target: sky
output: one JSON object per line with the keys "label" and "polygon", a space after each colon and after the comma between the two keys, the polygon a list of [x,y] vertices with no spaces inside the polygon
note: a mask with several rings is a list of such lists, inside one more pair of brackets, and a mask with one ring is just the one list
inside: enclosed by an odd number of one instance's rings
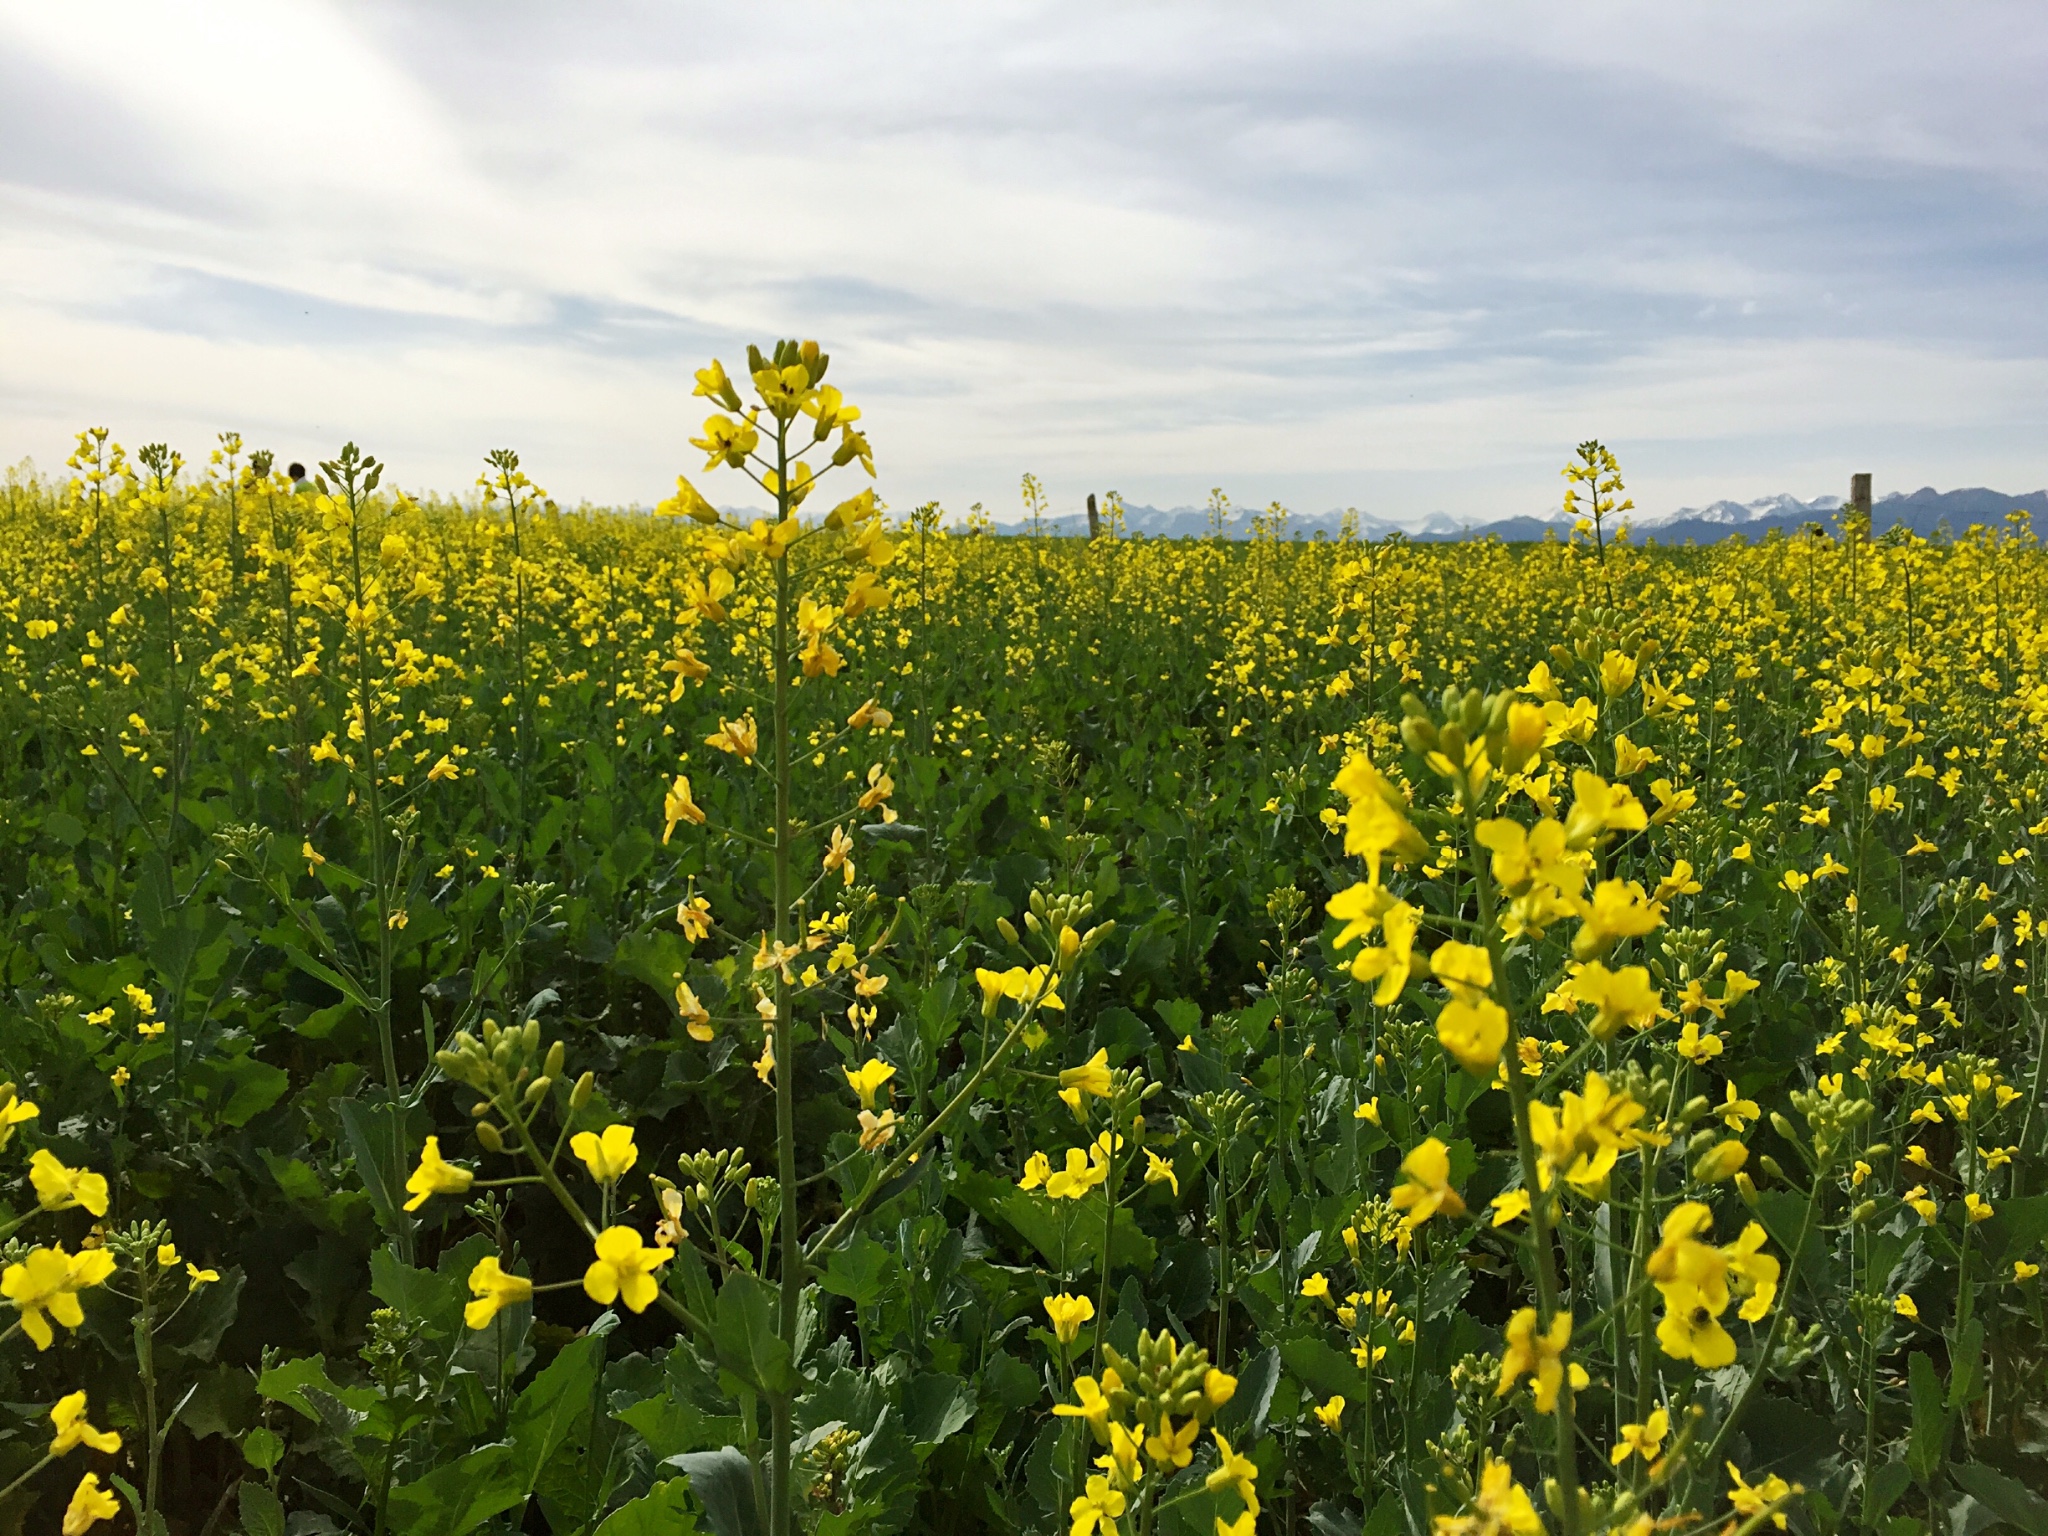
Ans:
{"label": "sky", "polygon": [[[817,337],[872,440],[884,499],[1015,519],[1027,470],[1063,512],[1110,488],[1134,505],[1199,505],[1218,486],[1240,505],[1481,521],[1556,507],[1571,445],[1596,436],[1616,450],[1642,513],[1775,493],[1844,494],[1851,471],[1873,471],[1878,490],[2048,484],[2048,27],[2037,0],[1934,7],[1894,0],[1772,3],[1057,3],[732,5],[278,0],[0,0],[0,459],[57,468],[83,425],[203,457],[222,429],[310,464],[352,438],[411,490],[462,491],[502,445],[562,502],[652,503],[701,466],[693,370],[779,336]],[[725,472],[697,480],[722,505],[747,500]]]}

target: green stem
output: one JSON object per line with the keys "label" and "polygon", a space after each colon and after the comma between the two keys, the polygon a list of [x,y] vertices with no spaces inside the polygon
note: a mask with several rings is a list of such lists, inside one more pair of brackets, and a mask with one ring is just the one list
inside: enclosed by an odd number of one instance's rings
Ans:
{"label": "green stem", "polygon": [[[798,1223],[794,1107],[795,1031],[788,984],[782,967],[775,970],[775,1093],[779,1184],[783,1192],[781,1216],[780,1337],[794,1361],[804,1268]],[[775,804],[773,884],[775,942],[781,947],[792,940],[791,861],[791,751],[789,709],[790,630],[795,597],[787,552],[774,562],[776,605],[772,655]],[[771,1434],[770,1536],[787,1536],[791,1528],[791,1443],[793,1403],[787,1395],[777,1394],[770,1398]],[[777,521],[790,517],[788,421],[779,420],[777,434]]]}
{"label": "green stem", "polygon": [[1720,1464],[1721,1452],[1769,1374],[1770,1363],[1790,1318],[1792,1296],[1800,1257],[1810,1235],[1822,1201],[1828,1160],[1819,1158],[1813,1171],[1813,1184],[1796,1242],[1785,1262],[1779,1304],[1762,1351],[1738,1401],[1717,1430],[1705,1453],[1696,1462],[1688,1484],[1696,1482],[1699,1468],[1712,1469]]}
{"label": "green stem", "polygon": [[[1479,854],[1474,796],[1461,794],[1467,844],[1474,852],[1472,864],[1479,909],[1493,975],[1495,999],[1507,1013],[1509,1027],[1505,1047],[1506,1075],[1518,1155],[1525,1185],[1531,1195],[1529,1215],[1538,1306],[1537,1331],[1544,1334],[1559,1308],[1559,1291],[1549,1216],[1541,1182],[1541,1167],[1530,1124],[1528,1090],[1519,1067],[1519,1026],[1507,981],[1507,968],[1500,939],[1489,860]],[[1572,1388],[1567,1378],[1557,1394],[1555,1456],[1561,1507],[1556,1511],[1564,1536],[1576,1536],[1579,1528],[1576,1464],[1577,1451]]]}

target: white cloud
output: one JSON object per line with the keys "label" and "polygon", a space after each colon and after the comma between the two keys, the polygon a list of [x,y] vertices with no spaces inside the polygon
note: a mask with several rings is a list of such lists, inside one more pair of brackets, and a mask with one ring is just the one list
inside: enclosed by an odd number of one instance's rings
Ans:
{"label": "white cloud", "polygon": [[698,4],[361,5],[307,1],[0,0],[0,453],[56,462],[85,421],[198,447],[222,426],[308,459],[352,436],[387,458],[403,484],[461,488],[489,446],[516,444],[542,481],[570,499],[653,500],[690,461],[690,370],[774,334],[818,335],[867,413],[891,500],[1012,505],[1018,474],[1036,469],[1063,500],[1116,484],[1134,501],[1195,500],[1220,480],[1242,501],[1487,517],[1554,503],[1556,461],[1588,432],[1616,444],[1646,506],[1786,489],[1813,495],[1858,466],[1921,480],[2030,489],[2045,480],[2048,227],[2048,34],[2024,2],[1931,13],[1838,0],[1772,7],[1575,5],[795,5],[747,13]]}

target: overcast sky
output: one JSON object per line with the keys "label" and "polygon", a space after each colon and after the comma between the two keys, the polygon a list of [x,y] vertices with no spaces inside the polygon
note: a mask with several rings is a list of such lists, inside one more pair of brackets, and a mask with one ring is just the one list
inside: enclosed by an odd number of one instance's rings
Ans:
{"label": "overcast sky", "polygon": [[652,502],[698,463],[692,369],[778,335],[816,336],[834,356],[833,381],[865,408],[886,499],[1017,516],[1019,475],[1036,471],[1063,511],[1092,489],[1159,506],[1200,503],[1215,484],[1241,503],[1479,519],[1554,507],[1569,446],[1595,434],[1616,448],[1642,511],[1779,492],[1840,494],[1857,468],[1886,490],[1973,485],[2028,491],[2048,482],[2048,30],[2040,3],[1487,4],[587,4],[0,0],[0,457],[59,465],[76,427],[103,422],[131,446],[161,437],[198,459],[222,427],[309,462],[354,437],[410,488],[463,489],[489,448],[511,444],[559,499]]}

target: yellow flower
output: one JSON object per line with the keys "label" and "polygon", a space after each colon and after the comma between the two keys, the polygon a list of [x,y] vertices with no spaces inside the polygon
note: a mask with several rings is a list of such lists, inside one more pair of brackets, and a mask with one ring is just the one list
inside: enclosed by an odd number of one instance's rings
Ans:
{"label": "yellow flower", "polygon": [[[1725,1465],[1732,1482],[1728,1497],[1736,1515],[1746,1518],[1756,1516],[1797,1491],[1777,1474],[1771,1474],[1761,1483],[1753,1487],[1747,1483],[1732,1461]],[[1787,1528],[1787,1516],[1779,1511],[1770,1517],[1773,1525],[1781,1530]]]}
{"label": "yellow flower", "polygon": [[108,1208],[108,1185],[105,1177],[86,1169],[68,1167],[46,1148],[35,1150],[30,1163],[30,1178],[42,1209],[52,1211],[81,1206],[96,1217],[104,1216]]}
{"label": "yellow flower", "polygon": [[13,1302],[20,1314],[20,1326],[41,1351],[54,1341],[51,1319],[71,1330],[81,1326],[84,1314],[76,1292],[103,1283],[117,1267],[114,1256],[104,1248],[90,1248],[74,1256],[60,1246],[34,1249],[0,1273],[0,1295]]}
{"label": "yellow flower", "polygon": [[1343,819],[1346,828],[1345,849],[1347,855],[1366,858],[1369,885],[1380,886],[1383,857],[1391,852],[1399,861],[1414,862],[1426,857],[1430,847],[1405,817],[1405,798],[1363,754],[1353,754],[1333,780],[1333,787],[1351,803]]}
{"label": "yellow flower", "polygon": [[695,896],[677,904],[675,920],[687,939],[694,943],[707,936],[712,925],[712,915],[708,900],[701,896]]}
{"label": "yellow flower", "polygon": [[1636,680],[1637,664],[1633,658],[1618,650],[1610,649],[1604,655],[1600,664],[1600,676],[1603,692],[1610,697],[1618,697],[1625,694],[1633,687]]}
{"label": "yellow flower", "polygon": [[1328,1429],[1334,1433],[1341,1432],[1342,1417],[1346,1407],[1346,1399],[1341,1395],[1335,1395],[1314,1409],[1316,1418]]}
{"label": "yellow flower", "polygon": [[1697,1065],[1720,1055],[1725,1047],[1719,1034],[1703,1033],[1696,1022],[1688,1021],[1682,1026],[1681,1035],[1676,1048],[1682,1058]]}
{"label": "yellow flower", "polygon": [[1654,763],[1662,760],[1660,754],[1652,748],[1640,747],[1631,741],[1626,733],[1618,733],[1614,742],[1616,778],[1626,778]]}
{"label": "yellow flower", "polygon": [[1896,1315],[1918,1322],[1920,1314],[1914,1299],[1910,1294],[1901,1292],[1894,1300],[1893,1310]]}
{"label": "yellow flower", "polygon": [[[1592,1004],[1597,1012],[1588,1027],[1595,1038],[1604,1042],[1613,1039],[1623,1026],[1641,1029],[1655,1022],[1661,1006],[1661,991],[1649,987],[1649,972],[1645,966],[1626,966],[1614,972],[1596,960],[1582,964],[1566,985],[1581,1004]],[[1689,1023],[1685,1028],[1697,1037],[1697,1028]],[[1679,1048],[1683,1054],[1685,1047],[1682,1040]]]}
{"label": "yellow flower", "polygon": [[1167,1183],[1176,1198],[1180,1193],[1173,1161],[1159,1157],[1150,1147],[1143,1149],[1148,1163],[1143,1180],[1147,1184]]}
{"label": "yellow flower", "polygon": [[1087,1477],[1084,1492],[1070,1503],[1069,1513],[1072,1520],[1069,1536],[1091,1536],[1100,1529],[1107,1536],[1118,1536],[1117,1519],[1122,1516],[1127,1506],[1127,1496],[1111,1484],[1107,1476],[1099,1473]]}
{"label": "yellow flower", "polygon": [[429,770],[427,777],[428,783],[441,782],[457,779],[460,775],[460,770],[448,755],[442,754]]}
{"label": "yellow flower", "polygon": [[39,1116],[39,1108],[35,1103],[19,1098],[13,1082],[0,1083],[0,1148],[4,1148],[11,1139],[16,1127]]}
{"label": "yellow flower", "polygon": [[1107,1159],[1096,1146],[1086,1151],[1076,1147],[1066,1150],[1064,1169],[1052,1173],[1045,1181],[1046,1193],[1050,1198],[1080,1200],[1091,1190],[1105,1181],[1108,1173]]}
{"label": "yellow flower", "polygon": [[857,1069],[846,1068],[842,1069],[850,1085],[858,1096],[864,1109],[874,1110],[877,1093],[896,1075],[896,1068],[878,1058],[872,1058]]}
{"label": "yellow flower", "polygon": [[1914,1186],[1908,1190],[1902,1198],[1903,1203],[1917,1212],[1925,1224],[1931,1224],[1935,1221],[1938,1209],[1937,1202],[1928,1195],[1924,1186]]}
{"label": "yellow flower", "polygon": [[1724,1102],[1715,1111],[1730,1130],[1740,1134],[1748,1123],[1754,1122],[1761,1116],[1758,1102],[1740,1097],[1734,1083],[1730,1081],[1726,1085]]}
{"label": "yellow flower", "polygon": [[1702,1369],[1713,1369],[1732,1363],[1737,1355],[1734,1341],[1718,1321],[1719,1311],[1726,1307],[1726,1292],[1722,1293],[1720,1307],[1714,1306],[1709,1292],[1696,1285],[1681,1283],[1660,1287],[1665,1303],[1665,1312],[1656,1333],[1664,1353],[1679,1359],[1691,1360]]}
{"label": "yellow flower", "polygon": [[1603,954],[1621,939],[1648,934],[1662,923],[1661,910],[1649,903],[1639,881],[1605,880],[1596,886],[1573,942],[1574,954],[1583,959],[1591,959]]}
{"label": "yellow flower", "polygon": [[1378,1097],[1375,1096],[1367,1101],[1358,1105],[1354,1112],[1354,1119],[1368,1121],[1376,1125],[1381,1124]]}
{"label": "yellow flower", "polygon": [[707,453],[707,469],[716,467],[722,463],[735,468],[741,467],[758,444],[759,434],[754,424],[755,416],[751,412],[744,418],[738,419],[718,413],[706,419],[703,429],[704,437],[690,440],[692,445]]}
{"label": "yellow flower", "polygon": [[1437,1516],[1433,1523],[1434,1536],[1543,1536],[1544,1526],[1526,1491],[1515,1481],[1510,1466],[1488,1457],[1469,1514],[1462,1516]]}
{"label": "yellow flower", "polygon": [[1977,1223],[1990,1218],[1994,1213],[1994,1208],[1977,1192],[1972,1191],[1965,1196],[1964,1204],[1967,1220],[1971,1223]]}
{"label": "yellow flower", "polygon": [[1742,1143],[1735,1141],[1723,1141],[1712,1146],[1700,1155],[1693,1165],[1693,1176],[1702,1183],[1718,1183],[1726,1180],[1742,1169],[1748,1158],[1748,1149]]}
{"label": "yellow flower", "polygon": [[668,843],[675,827],[684,822],[699,826],[706,821],[705,814],[694,800],[687,776],[678,774],[664,794],[664,830],[662,840],[664,846]]}
{"label": "yellow flower", "polygon": [[1300,1295],[1305,1298],[1329,1302],[1331,1295],[1329,1281],[1323,1273],[1319,1271],[1304,1278],[1300,1284]]}
{"label": "yellow flower", "polygon": [[1776,1258],[1761,1251],[1766,1240],[1765,1229],[1753,1220],[1747,1224],[1735,1243],[1723,1247],[1720,1252],[1728,1278],[1732,1280],[1734,1295],[1744,1298],[1738,1314],[1744,1321],[1757,1322],[1767,1315],[1780,1278],[1781,1266]]}
{"label": "yellow flower", "polygon": [[1078,1297],[1066,1293],[1046,1298],[1043,1304],[1051,1322],[1055,1336],[1061,1344],[1071,1344],[1075,1340],[1082,1325],[1094,1318],[1095,1310],[1092,1300],[1084,1296]]}
{"label": "yellow flower", "polygon": [[[1052,1410],[1055,1416],[1080,1418],[1086,1421],[1098,1443],[1107,1444],[1111,1401],[1095,1378],[1083,1375],[1073,1381],[1073,1391],[1078,1400],[1077,1404],[1055,1403]],[[1104,1372],[1104,1379],[1114,1390],[1122,1384],[1113,1369]]]}
{"label": "yellow flower", "polygon": [[1534,1378],[1534,1402],[1538,1413],[1552,1412],[1564,1374],[1563,1356],[1572,1332],[1572,1317],[1566,1312],[1557,1312],[1546,1330],[1537,1331],[1537,1312],[1531,1307],[1519,1310],[1508,1322],[1500,1376],[1495,1396],[1505,1396],[1524,1373]]}
{"label": "yellow flower", "polygon": [[1033,1152],[1026,1161],[1024,1174],[1019,1181],[1019,1188],[1028,1191],[1044,1186],[1052,1172],[1048,1156],[1042,1152]]}
{"label": "yellow flower", "polygon": [[173,1241],[159,1245],[157,1252],[157,1262],[160,1268],[174,1268],[183,1261],[182,1257]]}
{"label": "yellow flower", "polygon": [[1557,1108],[1539,1101],[1529,1104],[1531,1133],[1541,1155],[1538,1179],[1545,1190],[1560,1173],[1567,1184],[1586,1200],[1604,1199],[1609,1178],[1622,1149],[1637,1146],[1645,1137],[1632,1127],[1647,1111],[1625,1090],[1616,1093],[1599,1072],[1588,1072],[1580,1092],[1565,1091]]}
{"label": "yellow flower", "polygon": [[674,1255],[668,1246],[645,1247],[640,1234],[632,1228],[613,1225],[595,1239],[595,1259],[586,1271],[582,1286],[591,1299],[605,1306],[620,1298],[633,1312],[642,1312],[654,1301],[660,1289],[653,1273]]}
{"label": "yellow flower", "polygon": [[869,1109],[862,1109],[857,1117],[860,1128],[859,1145],[863,1151],[874,1151],[885,1145],[892,1139],[900,1122],[895,1111],[889,1108],[878,1115]]}
{"label": "yellow flower", "polygon": [[1483,993],[1454,997],[1444,1005],[1437,1016],[1437,1032],[1440,1043],[1468,1072],[1478,1075],[1490,1074],[1498,1063],[1508,1035],[1509,1019],[1505,1009]]}
{"label": "yellow flower", "polygon": [[68,1504],[62,1521],[61,1536],[80,1536],[98,1522],[115,1518],[119,1514],[120,1504],[113,1494],[102,1489],[96,1473],[87,1472],[77,1486]]}
{"label": "yellow flower", "polygon": [[1525,1187],[1503,1192],[1488,1203],[1494,1214],[1490,1225],[1496,1228],[1506,1226],[1527,1216],[1531,1202],[1530,1193]]}
{"label": "yellow flower", "polygon": [[1362,949],[1351,960],[1351,974],[1360,981],[1376,981],[1380,984],[1373,989],[1372,1000],[1383,1008],[1399,996],[1415,966],[1415,933],[1422,923],[1422,914],[1404,901],[1397,901],[1380,918],[1380,930],[1387,941],[1376,948]]}
{"label": "yellow flower", "polygon": [[1440,1212],[1449,1218],[1462,1215],[1466,1208],[1460,1194],[1450,1186],[1448,1148],[1440,1139],[1431,1136],[1410,1152],[1400,1166],[1406,1180],[1394,1190],[1390,1198],[1394,1208],[1404,1212],[1403,1222],[1412,1231]]}
{"label": "yellow flower", "polygon": [[51,1411],[50,1417],[55,1431],[48,1454],[61,1457],[80,1444],[104,1453],[118,1453],[122,1446],[121,1436],[117,1432],[96,1430],[87,1420],[87,1393],[81,1390],[61,1398]]}
{"label": "yellow flower", "polygon": [[1619,1440],[1610,1451],[1610,1463],[1618,1468],[1632,1455],[1636,1455],[1653,1468],[1659,1457],[1662,1445],[1669,1432],[1669,1415],[1665,1409],[1659,1408],[1651,1413],[1645,1423],[1621,1425]]}
{"label": "yellow flower", "polygon": [[440,1194],[459,1195],[468,1191],[474,1179],[473,1171],[443,1161],[436,1136],[428,1136],[424,1145],[419,1165],[409,1177],[406,1186],[412,1197],[403,1208],[408,1211],[419,1210],[432,1196]]}
{"label": "yellow flower", "polygon": [[1250,1458],[1234,1451],[1226,1437],[1219,1431],[1212,1429],[1212,1438],[1218,1451],[1219,1465],[1205,1477],[1204,1485],[1207,1490],[1216,1491],[1226,1487],[1233,1489],[1250,1510],[1255,1512],[1258,1506],[1256,1486],[1257,1466]]}
{"label": "yellow flower", "polygon": [[2014,1260],[2013,1283],[2022,1283],[2032,1279],[2039,1275],[2041,1271],[2040,1265],[2027,1262],[2023,1260]]}
{"label": "yellow flower", "polygon": [[502,1308],[530,1300],[534,1287],[530,1279],[504,1272],[496,1255],[491,1255],[479,1260],[468,1277],[468,1287],[474,1299],[465,1306],[464,1321],[471,1330],[479,1330],[487,1326]]}
{"label": "yellow flower", "polygon": [[687,983],[678,982],[675,995],[676,1006],[691,1039],[707,1044],[716,1034],[709,1011]]}
{"label": "yellow flower", "polygon": [[858,808],[863,811],[872,810],[886,802],[892,795],[894,787],[893,777],[886,773],[880,763],[870,767],[866,780],[867,786],[857,801]]}
{"label": "yellow flower", "polygon": [[1647,812],[1626,785],[1611,785],[1596,774],[1584,769],[1575,772],[1573,781],[1574,801],[1564,821],[1565,839],[1568,846],[1576,850],[1592,848],[1616,831],[1643,831],[1648,821]]}
{"label": "yellow flower", "polygon": [[753,716],[749,715],[736,722],[721,718],[719,731],[705,739],[705,744],[739,757],[743,762],[752,762],[758,751],[758,731]]}
{"label": "yellow flower", "polygon": [[1334,948],[1345,949],[1359,939],[1376,932],[1386,914],[1398,900],[1382,886],[1359,882],[1334,895],[1326,904],[1326,913],[1345,925],[1333,940]]}
{"label": "yellow flower", "polygon": [[586,1166],[593,1180],[602,1185],[615,1183],[636,1164],[637,1156],[632,1126],[614,1123],[599,1134],[586,1131],[571,1137],[570,1149]]}
{"label": "yellow flower", "polygon": [[218,1282],[220,1277],[218,1271],[210,1268],[203,1269],[188,1262],[186,1268],[188,1279],[188,1292],[195,1291],[204,1285]]}
{"label": "yellow flower", "polygon": [[1162,1414],[1158,1432],[1145,1437],[1144,1451],[1157,1465],[1184,1468],[1192,1461],[1192,1447],[1201,1427],[1198,1419],[1192,1416],[1176,1431],[1169,1416]]}
{"label": "yellow flower", "polygon": [[1107,1098],[1111,1091],[1111,1074],[1107,1062],[1106,1048],[1099,1050],[1084,1064],[1062,1070],[1058,1077],[1062,1091]]}

